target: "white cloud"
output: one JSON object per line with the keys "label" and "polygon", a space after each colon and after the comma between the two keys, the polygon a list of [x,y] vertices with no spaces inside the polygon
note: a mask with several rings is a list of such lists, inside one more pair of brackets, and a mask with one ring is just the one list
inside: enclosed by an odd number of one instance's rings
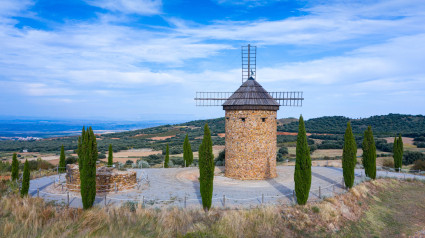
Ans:
{"label": "white cloud", "polygon": [[21,90],[25,92],[25,94],[29,95],[30,96],[48,96],[46,97],[55,96],[65,96],[74,95],[77,93],[72,89],[56,87],[40,83],[20,83],[21,87]]}
{"label": "white cloud", "polygon": [[87,0],[88,4],[95,6],[115,12],[121,12],[129,14],[150,15],[155,15],[161,13],[162,1],[160,0]]}
{"label": "white cloud", "polygon": [[251,7],[256,7],[268,5],[272,3],[279,2],[283,0],[215,0],[218,4],[229,5],[241,5]]}
{"label": "white cloud", "polygon": [[30,0],[18,0],[20,1],[12,0],[3,0],[1,1],[0,2],[0,16],[13,16],[27,9],[28,7],[33,5],[34,3],[34,1]]}

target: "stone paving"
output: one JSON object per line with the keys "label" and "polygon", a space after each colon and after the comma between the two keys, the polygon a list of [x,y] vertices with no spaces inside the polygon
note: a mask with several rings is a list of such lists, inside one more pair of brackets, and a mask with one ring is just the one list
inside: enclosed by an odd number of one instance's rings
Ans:
{"label": "stone paving", "polygon": [[[129,201],[143,203],[147,206],[158,207],[173,205],[182,207],[199,206],[201,201],[198,178],[198,168],[193,167],[189,168],[171,168],[165,169],[161,168],[135,169],[138,178],[143,178],[139,188],[116,193],[98,194],[95,203],[101,206],[108,205],[119,205]],[[246,180],[242,181],[224,177],[224,167],[217,167],[214,182],[213,206],[220,207],[226,206],[251,207],[257,206],[263,203],[294,203],[293,195],[294,183],[293,178],[294,166],[277,166],[278,177],[266,180]],[[39,196],[48,201],[53,201],[67,205],[69,195],[69,206],[74,207],[82,207],[80,193],[67,193],[65,186],[58,185],[58,180],[64,181],[64,174],[30,180],[30,194],[37,197],[37,187]],[[312,167],[312,182],[309,201],[313,201],[325,197],[329,197],[345,191],[342,186],[342,169],[331,167]],[[402,179],[413,178],[425,180],[425,176],[381,171],[377,171],[377,177],[396,177]],[[356,169],[355,174],[357,183],[365,180],[363,169]]]}

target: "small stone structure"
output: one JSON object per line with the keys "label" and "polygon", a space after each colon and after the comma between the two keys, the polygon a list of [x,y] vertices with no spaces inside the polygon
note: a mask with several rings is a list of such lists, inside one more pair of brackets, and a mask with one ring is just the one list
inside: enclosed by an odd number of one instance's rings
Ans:
{"label": "small stone structure", "polygon": [[277,130],[277,121],[276,117],[280,104],[275,101],[270,95],[256,80],[251,77],[236,91],[228,99],[223,105],[223,109],[226,111],[225,124],[225,176],[237,179],[248,180],[273,178],[277,177],[276,170]]}
{"label": "small stone structure", "polygon": [[[96,171],[96,193],[109,192],[114,192],[116,188],[118,192],[119,191],[126,190],[133,188],[137,185],[137,173],[134,171],[120,171],[114,168],[106,167],[98,167]],[[67,188],[71,191],[78,192],[80,191],[80,176],[79,169],[78,165],[68,164],[66,168],[66,184]]]}

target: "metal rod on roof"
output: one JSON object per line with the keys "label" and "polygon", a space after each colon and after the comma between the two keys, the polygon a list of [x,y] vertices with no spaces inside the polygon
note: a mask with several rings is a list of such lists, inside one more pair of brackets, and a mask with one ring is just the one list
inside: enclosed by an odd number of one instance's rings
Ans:
{"label": "metal rod on roof", "polygon": [[248,80],[250,77],[250,44],[248,44]]}

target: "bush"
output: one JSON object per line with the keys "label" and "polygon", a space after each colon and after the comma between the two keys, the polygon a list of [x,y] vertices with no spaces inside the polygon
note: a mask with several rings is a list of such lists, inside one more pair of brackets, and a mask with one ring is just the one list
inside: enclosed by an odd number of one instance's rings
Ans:
{"label": "bush", "polygon": [[225,164],[225,150],[222,150],[219,154],[217,158],[215,158],[215,162],[214,160],[216,166],[224,166]]}
{"label": "bush", "polygon": [[172,161],[172,164],[170,164],[171,166],[176,165],[182,166],[183,168],[184,164],[184,161],[182,157],[171,157],[170,160],[171,163]]}
{"label": "bush", "polygon": [[286,147],[282,147],[278,150],[278,154],[287,155],[288,153],[288,148]]}
{"label": "bush", "polygon": [[158,164],[161,164],[163,162],[164,158],[164,156],[162,155],[157,154],[155,155],[150,155],[146,157],[143,158],[144,160],[148,162],[150,166]]}
{"label": "bush", "polygon": [[276,157],[276,161],[279,162],[283,162],[284,160],[284,158],[282,154],[278,153]]}
{"label": "bush", "polygon": [[425,143],[423,142],[417,142],[413,143],[418,147],[416,148],[425,148]]}
{"label": "bush", "polygon": [[383,158],[383,166],[385,167],[394,168],[394,160],[389,158],[385,158],[384,160]]}
{"label": "bush", "polygon": [[414,141],[416,142],[420,141],[418,142],[425,142],[425,137],[423,136],[418,137],[414,138]]}
{"label": "bush", "polygon": [[150,167],[149,163],[143,160],[137,160],[137,162],[136,162],[138,167],[141,168],[150,168]]}
{"label": "bush", "polygon": [[413,163],[418,160],[425,160],[425,154],[418,152],[406,151],[403,155],[403,162],[402,160],[403,165],[408,165]]}
{"label": "bush", "polygon": [[317,151],[318,146],[317,148],[317,145],[313,144],[315,145],[311,145],[310,148],[310,154],[312,154],[316,149]]}
{"label": "bush", "polygon": [[106,158],[106,154],[102,153],[100,153],[98,157],[98,159],[105,159]]}
{"label": "bush", "polygon": [[0,162],[0,172],[10,172],[11,170],[11,164],[8,162]]}
{"label": "bush", "polygon": [[412,166],[411,170],[416,170],[425,171],[425,160],[419,160],[415,161],[413,166]]}
{"label": "bush", "polygon": [[73,156],[70,156],[66,158],[65,162],[66,166],[68,164],[73,164],[77,163],[78,160],[77,157]]}
{"label": "bush", "polygon": [[131,160],[127,160],[125,164],[131,166],[134,162]]}

